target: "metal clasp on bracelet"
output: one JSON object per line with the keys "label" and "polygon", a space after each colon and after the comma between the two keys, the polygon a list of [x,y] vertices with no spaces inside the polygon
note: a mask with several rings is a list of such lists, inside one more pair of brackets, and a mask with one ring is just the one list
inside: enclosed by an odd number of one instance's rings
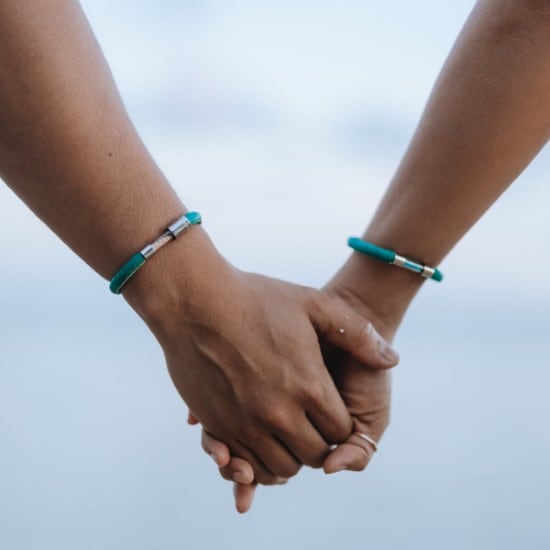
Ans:
{"label": "metal clasp on bracelet", "polygon": [[117,272],[112,279],[109,286],[111,291],[116,294],[120,294],[123,287],[141,268],[148,259],[169,242],[174,240],[188,229],[190,226],[202,223],[201,215],[197,212],[188,212],[169,225],[162,235],[139,251],[134,254]]}
{"label": "metal clasp on bracelet", "polygon": [[409,259],[401,255],[390,249],[386,249],[372,243],[356,237],[349,237],[348,244],[352,249],[377,259],[418,274],[427,279],[431,279],[439,282],[443,280],[443,275],[437,267],[431,267]]}
{"label": "metal clasp on bracelet", "polygon": [[173,223],[166,230],[171,233],[174,239],[176,238],[190,226],[191,224],[190,220],[184,215]]}

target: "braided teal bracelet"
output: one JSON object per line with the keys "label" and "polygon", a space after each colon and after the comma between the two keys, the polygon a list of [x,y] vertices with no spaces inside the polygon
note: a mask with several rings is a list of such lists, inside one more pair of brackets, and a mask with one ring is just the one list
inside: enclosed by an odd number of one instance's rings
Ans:
{"label": "braided teal bracelet", "polygon": [[437,268],[427,266],[408,259],[391,250],[380,247],[372,243],[368,242],[356,237],[350,237],[348,240],[348,246],[357,251],[372,257],[391,264],[411,271],[419,274],[423,277],[432,279],[438,282],[443,281],[443,273]]}
{"label": "braided teal bracelet", "polygon": [[163,234],[154,241],[146,246],[140,251],[134,254],[117,272],[112,279],[109,286],[110,290],[115,294],[120,294],[123,287],[137,272],[145,263],[148,259],[169,242],[177,238],[187,230],[190,226],[202,223],[201,215],[197,212],[188,212],[179,218],[167,228]]}

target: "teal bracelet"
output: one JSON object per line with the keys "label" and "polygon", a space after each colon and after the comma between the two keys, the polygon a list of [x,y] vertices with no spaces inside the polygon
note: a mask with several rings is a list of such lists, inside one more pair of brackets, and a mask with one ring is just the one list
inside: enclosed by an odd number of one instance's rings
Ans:
{"label": "teal bracelet", "polygon": [[187,230],[190,226],[202,223],[201,215],[197,212],[188,212],[171,224],[161,236],[151,243],[146,246],[140,251],[136,253],[119,269],[110,282],[109,288],[113,294],[120,294],[124,286],[141,268],[150,257],[169,242],[177,238]]}
{"label": "teal bracelet", "polygon": [[440,283],[443,279],[443,274],[438,268],[430,267],[408,259],[391,250],[380,247],[372,243],[368,242],[356,237],[350,237],[348,240],[348,246],[357,251],[372,257],[391,264],[411,271],[417,273],[426,278],[430,278]]}

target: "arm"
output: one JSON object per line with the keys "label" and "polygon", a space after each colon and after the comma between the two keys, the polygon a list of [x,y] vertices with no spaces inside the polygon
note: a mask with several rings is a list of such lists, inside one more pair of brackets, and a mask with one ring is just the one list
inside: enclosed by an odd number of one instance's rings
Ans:
{"label": "arm", "polygon": [[[550,1],[480,0],[464,27],[435,85],[416,132],[398,170],[365,234],[365,239],[431,265],[436,265],[529,163],[550,137]],[[407,309],[425,279],[355,252],[324,290],[340,297],[361,314],[369,317],[387,339],[392,339]],[[345,356],[332,365],[333,375],[353,417],[356,431],[372,434],[378,440],[386,428],[389,417],[389,373],[358,366],[356,362]],[[346,444],[340,446],[329,455],[324,466],[326,472],[336,472],[343,468],[364,469],[372,455],[372,450],[352,434]],[[229,458],[228,449],[205,433],[202,441],[207,452],[215,450],[224,476],[229,480],[237,470],[241,478],[251,482],[251,474],[245,462]],[[238,510],[246,511],[251,505],[255,485],[239,485],[236,493]]]}
{"label": "arm", "polygon": [[[439,76],[415,134],[398,170],[365,234],[365,239],[435,266],[523,170],[550,138],[550,3],[546,0],[521,1],[509,0],[480,0],[465,25]],[[351,292],[378,312],[389,335],[394,332],[424,279],[354,252],[332,283]],[[378,288],[384,288],[384,302],[380,301]]]}
{"label": "arm", "polygon": [[[302,463],[320,465],[330,443],[344,440],[351,431],[351,419],[323,364],[317,337],[324,336],[344,347],[363,345],[361,355],[389,367],[397,358],[383,359],[384,344],[376,334],[367,337],[360,331],[365,322],[339,301],[329,300],[312,290],[240,272],[222,258],[202,229],[195,227],[181,239],[160,250],[124,288],[124,297],[145,321],[163,347],[170,373],[180,393],[208,429],[229,443],[234,452],[248,459],[265,483],[277,482],[277,475],[293,475]],[[103,56],[77,1],[71,0],[0,2],[0,175],[46,224],[101,275],[109,279],[126,259],[157,236],[185,209],[144,147],[126,113]],[[334,327],[347,315],[349,322],[346,339]]]}
{"label": "arm", "polygon": [[[0,175],[40,218],[102,276],[109,278],[121,263],[139,247],[159,235],[168,221],[177,217],[183,210],[183,206],[149,155],[127,116],[105,60],[77,2],[63,0],[39,2],[24,0],[18,2],[1,2],[0,10]],[[207,249],[205,236],[194,232],[187,244]]]}

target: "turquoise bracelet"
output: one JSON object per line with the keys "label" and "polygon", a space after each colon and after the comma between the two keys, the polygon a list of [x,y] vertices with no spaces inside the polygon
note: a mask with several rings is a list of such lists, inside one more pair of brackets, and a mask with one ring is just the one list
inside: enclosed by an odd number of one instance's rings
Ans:
{"label": "turquoise bracelet", "polygon": [[136,253],[119,269],[110,282],[109,289],[115,294],[120,294],[124,286],[141,268],[149,258],[157,252],[161,248],[184,233],[190,226],[202,223],[201,215],[197,212],[188,212],[179,218],[167,228],[161,236],[151,243],[146,246],[140,251]]}
{"label": "turquoise bracelet", "polygon": [[372,257],[391,264],[411,271],[417,273],[426,278],[430,278],[440,283],[443,279],[443,274],[438,268],[430,267],[408,259],[391,250],[380,247],[372,243],[368,242],[356,237],[350,237],[348,240],[348,246],[357,251]]}

